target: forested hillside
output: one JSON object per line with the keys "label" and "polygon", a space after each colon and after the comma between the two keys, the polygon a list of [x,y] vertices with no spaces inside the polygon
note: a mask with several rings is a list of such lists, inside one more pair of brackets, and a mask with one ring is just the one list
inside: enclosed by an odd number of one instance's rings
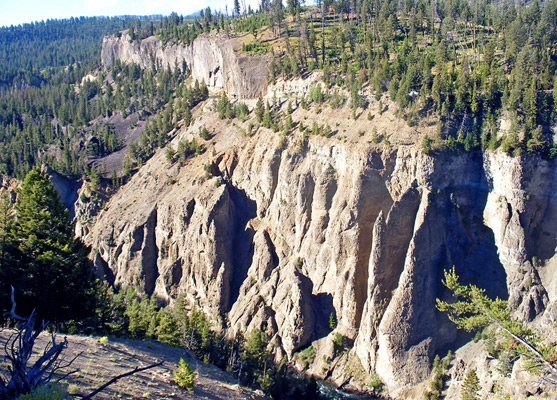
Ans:
{"label": "forested hillside", "polygon": [[[115,110],[121,110],[124,118],[138,111],[141,119],[163,108],[170,110],[169,93],[181,94],[176,88],[182,78],[160,71],[143,71],[133,66],[116,67],[113,71],[99,71],[99,52],[103,35],[125,28],[129,29],[131,39],[137,41],[154,34],[165,42],[190,44],[200,33],[212,31],[225,35],[241,35],[245,54],[273,54],[269,80],[298,77],[315,70],[323,70],[323,86],[308,94],[307,100],[319,104],[326,102],[340,108],[348,100],[354,112],[366,109],[368,102],[363,94],[370,91],[378,100],[385,91],[398,104],[398,113],[410,125],[437,124],[437,133],[423,142],[424,150],[494,149],[500,146],[507,152],[517,155],[525,151],[553,158],[555,154],[550,127],[554,121],[557,96],[553,89],[556,83],[557,6],[555,1],[533,1],[519,7],[513,2],[422,1],[410,2],[380,1],[323,1],[316,7],[304,7],[294,0],[285,5],[276,0],[263,2],[259,11],[232,9],[233,19],[206,9],[194,22],[174,14],[159,21],[124,18],[86,18],[43,22],[1,29],[0,34],[0,133],[1,143],[0,172],[21,178],[39,159],[47,160],[62,174],[77,176],[89,172],[87,165],[122,146],[122,134],[115,133],[110,118]],[[501,116],[511,123],[508,134],[500,138],[495,134]],[[153,79],[160,79],[164,88],[152,86]],[[83,150],[93,135],[93,149]],[[167,134],[167,124],[160,127],[159,135]],[[101,161],[94,163],[100,171]]]}
{"label": "forested hillside", "polygon": [[68,77],[70,83],[79,82],[79,74],[80,70],[86,73],[98,67],[98,55],[100,51],[103,36],[123,29],[132,18],[88,18],[82,17],[63,20],[50,20],[15,26],[0,28],[0,86],[5,88],[14,86],[20,88],[28,86],[39,86],[45,83],[60,84],[52,75],[62,69],[77,65],[76,72]]}
{"label": "forested hillside", "polygon": [[[281,11],[277,1],[269,4],[271,26],[276,36],[285,38],[286,42],[273,63],[270,78],[300,76],[305,70],[323,69],[323,84],[331,92],[342,89],[350,93],[352,109],[366,108],[366,100],[359,95],[368,86],[378,100],[384,91],[398,104],[400,115],[411,125],[431,122],[430,116],[438,117],[434,148],[454,150],[494,149],[501,145],[504,151],[517,155],[524,151],[554,157],[556,149],[552,144],[550,127],[556,118],[557,95],[556,87],[557,1],[532,1],[521,6],[509,1],[406,1],[322,1],[320,9],[304,12],[291,0],[287,10]],[[495,136],[502,115],[510,120],[509,134],[502,138]],[[246,21],[252,33],[257,34],[257,16]],[[253,46],[257,48],[260,43],[254,34]]]}
{"label": "forested hillside", "polygon": [[79,172],[78,164],[65,141],[72,139],[75,130],[80,130],[83,125],[100,114],[100,110],[87,110],[88,102],[96,93],[97,87],[93,82],[86,81],[83,91],[76,90],[85,76],[94,71],[100,66],[100,53],[103,36],[117,32],[137,20],[130,17],[102,18],[83,18],[52,20],[1,28],[0,35],[0,173],[22,178],[40,159],[44,159],[44,153],[49,145],[55,145],[60,151],[56,157],[64,159],[59,171],[70,175]]}
{"label": "forested hillside", "polygon": [[[180,41],[188,43],[201,32],[214,30],[228,35],[251,33],[243,39],[245,52],[255,54],[272,53],[274,57],[269,79],[301,77],[304,73],[318,69],[323,71],[323,85],[328,93],[318,96],[317,104],[329,100],[335,104],[344,104],[338,92],[349,93],[351,107],[355,110],[368,107],[362,91],[369,88],[378,100],[385,91],[398,104],[400,114],[411,126],[423,123],[437,123],[437,133],[433,139],[433,149],[446,150],[495,149],[500,146],[507,152],[517,155],[525,151],[553,158],[555,154],[550,128],[556,116],[557,92],[553,90],[556,84],[557,5],[555,1],[532,1],[519,5],[511,1],[410,1],[334,0],[320,1],[317,7],[303,7],[298,0],[290,0],[284,7],[281,1],[263,1],[258,13],[234,11],[237,18],[232,20],[214,17],[208,9],[192,24],[173,17],[157,34],[166,41]],[[495,134],[502,115],[511,122],[509,134],[502,139]],[[425,147],[427,152],[432,144],[428,142]]]}

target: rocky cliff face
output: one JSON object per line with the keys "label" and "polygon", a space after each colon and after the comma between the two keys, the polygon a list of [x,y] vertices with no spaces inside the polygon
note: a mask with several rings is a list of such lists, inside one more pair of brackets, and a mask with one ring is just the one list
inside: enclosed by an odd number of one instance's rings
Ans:
{"label": "rocky cliff face", "polygon": [[[441,283],[443,270],[454,266],[464,282],[473,282],[487,289],[490,295],[508,298],[513,309],[522,318],[537,325],[551,339],[556,339],[553,327],[557,317],[556,247],[557,217],[557,165],[540,159],[511,158],[501,153],[448,154],[431,157],[411,146],[390,147],[370,144],[364,140],[345,142],[317,137],[310,139],[304,152],[298,150],[295,138],[286,139],[286,149],[280,149],[278,136],[264,129],[249,138],[219,121],[208,109],[193,127],[177,136],[173,145],[203,124],[216,130],[206,154],[190,160],[184,167],[168,163],[160,151],[116,194],[96,217],[79,225],[95,252],[95,265],[116,285],[135,285],[167,302],[183,291],[191,302],[215,318],[227,314],[230,334],[264,326],[276,345],[277,360],[313,343],[318,350],[312,372],[345,382],[349,379],[343,371],[320,360],[334,356],[331,344],[336,333],[342,334],[367,372],[376,371],[392,393],[428,379],[432,357],[457,339],[457,331],[447,318],[435,310],[435,298],[448,296]],[[332,332],[328,322],[331,313],[338,323]],[[213,177],[205,177],[203,166],[209,164]]]}
{"label": "rocky cliff face", "polygon": [[226,39],[205,34],[198,37],[188,46],[181,44],[164,44],[157,37],[152,37],[139,41],[132,41],[127,32],[117,36],[108,36],[104,38],[102,47],[101,60],[104,67],[110,66],[114,60],[119,60],[125,63],[135,63],[144,68],[158,67],[171,69],[182,68],[184,63],[191,71],[193,79],[206,83],[212,91],[217,91],[225,90],[230,96],[253,97],[263,95],[266,89],[266,81],[270,56],[260,56],[248,57],[241,54],[241,41],[236,38]]}
{"label": "rocky cliff face", "polygon": [[[95,267],[115,286],[134,285],[168,303],[181,293],[216,320],[226,316],[228,334],[263,327],[272,338],[278,361],[312,344],[317,353],[309,368],[311,373],[344,384],[359,384],[346,365],[377,373],[392,394],[401,398],[421,398],[422,392],[407,391],[429,378],[432,357],[466,341],[451,322],[435,310],[435,298],[449,298],[441,282],[444,270],[454,266],[462,281],[486,288],[489,295],[507,298],[517,317],[532,323],[550,340],[557,340],[554,327],[557,320],[557,161],[549,162],[536,158],[512,158],[500,152],[452,153],[424,156],[417,145],[420,136],[381,104],[372,122],[355,122],[350,115],[341,121],[341,111],[310,115],[299,108],[294,111],[293,119],[308,124],[312,118],[336,127],[335,138],[311,137],[306,143],[299,133],[284,137],[260,127],[253,136],[245,136],[246,128],[222,122],[208,104],[197,112],[194,126],[180,130],[171,145],[176,149],[181,139],[190,139],[205,125],[213,136],[204,143],[208,151],[181,166],[167,162],[161,150],[100,210],[94,203],[76,204],[77,230],[93,247]],[[252,97],[265,93],[268,58],[239,58],[239,41],[200,36],[191,46],[165,45],[153,38],[134,43],[126,36],[104,38],[102,56],[104,66],[117,59],[146,67],[157,65],[171,69],[185,61],[196,80],[204,80],[214,90],[227,90],[231,95]],[[485,355],[481,365],[477,348],[467,355],[466,347],[457,352],[452,392],[458,398],[458,386],[470,364],[485,372],[480,379],[493,382]],[[306,92],[319,79],[316,74],[305,80],[278,82],[266,94],[273,98]],[[371,144],[371,126],[383,128],[390,144]],[[350,349],[349,357],[340,354],[334,343],[340,334]]]}

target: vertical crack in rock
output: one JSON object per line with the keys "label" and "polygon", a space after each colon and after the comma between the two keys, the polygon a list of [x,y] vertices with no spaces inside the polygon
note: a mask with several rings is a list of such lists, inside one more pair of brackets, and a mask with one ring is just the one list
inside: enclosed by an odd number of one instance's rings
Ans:
{"label": "vertical crack in rock", "polygon": [[245,191],[239,189],[231,184],[227,185],[235,210],[235,218],[232,241],[232,251],[233,267],[231,279],[231,285],[230,300],[227,307],[222,311],[229,311],[231,306],[235,303],[238,298],[241,286],[246,279],[248,270],[252,262],[254,251],[254,231],[252,227],[248,226],[248,221],[256,216],[256,203],[248,197]]}
{"label": "vertical crack in rock", "polygon": [[429,376],[430,358],[433,354],[435,343],[436,320],[434,302],[436,280],[438,277],[436,273],[441,255],[444,251],[443,236],[444,232],[433,208],[429,206],[431,202],[431,193],[424,190],[416,218],[414,234],[408,248],[408,252],[398,286],[386,311],[378,330],[378,345],[376,369],[391,390],[400,387],[402,382],[417,383]]}
{"label": "vertical crack in rock", "polygon": [[409,245],[414,233],[414,227],[416,216],[420,202],[420,193],[415,189],[411,188],[404,194],[400,200],[395,202],[391,208],[385,221],[382,211],[374,224],[373,235],[373,245],[369,265],[369,276],[367,286],[367,298],[364,308],[361,325],[355,345],[356,351],[366,369],[371,372],[374,362],[376,346],[375,338],[377,333],[377,329],[382,320],[386,307],[390,304],[393,293],[399,283],[400,276],[404,269],[405,260]]}
{"label": "vertical crack in rock", "polygon": [[281,164],[282,159],[282,155],[280,152],[276,152],[269,166],[271,173],[271,187],[269,199],[269,202],[272,202],[278,185],[279,176],[279,172]]}
{"label": "vertical crack in rock", "polygon": [[142,244],[141,256],[142,260],[144,285],[144,290],[148,295],[152,295],[154,292],[156,281],[159,275],[157,264],[159,250],[156,244],[155,231],[157,223],[157,207],[154,207],[149,216],[144,226],[144,240]]}
{"label": "vertical crack in rock", "polygon": [[296,242],[294,247],[298,252],[310,225],[312,220],[312,212],[314,199],[315,183],[312,175],[308,172],[301,177],[298,186],[296,202],[298,211],[296,221]]}
{"label": "vertical crack in rock", "polygon": [[108,263],[104,260],[98,252],[96,252],[93,259],[94,266],[97,272],[97,274],[100,278],[105,279],[110,286],[114,286],[115,278],[113,271],[109,267]]}
{"label": "vertical crack in rock", "polygon": [[375,222],[381,211],[386,212],[390,209],[393,201],[388,191],[382,178],[377,171],[371,170],[361,176],[359,197],[357,205],[359,230],[358,235],[357,254],[354,278],[356,308],[354,319],[356,329],[360,326],[363,310],[367,295],[369,261],[371,253],[373,238],[373,229]]}
{"label": "vertical crack in rock", "polygon": [[271,271],[279,265],[279,260],[274,243],[272,241],[267,230],[263,230],[263,236],[269,257],[269,259],[266,264],[266,268],[263,269],[262,282],[268,279],[270,275]]}

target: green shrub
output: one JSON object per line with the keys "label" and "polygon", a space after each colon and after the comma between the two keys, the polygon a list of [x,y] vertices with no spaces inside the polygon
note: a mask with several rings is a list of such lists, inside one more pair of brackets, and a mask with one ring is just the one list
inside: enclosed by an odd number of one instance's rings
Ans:
{"label": "green shrub", "polygon": [[421,148],[422,146],[422,153],[428,155],[431,153],[432,149],[432,141],[427,134],[424,138],[423,137]]}
{"label": "green shrub", "polygon": [[173,371],[173,375],[174,381],[178,386],[189,391],[193,390],[194,382],[194,374],[190,366],[185,362],[183,358],[181,358],[177,369]]}
{"label": "green shrub", "polygon": [[312,364],[315,358],[316,352],[315,348],[311,345],[310,346],[296,354],[296,357],[299,361],[303,368],[307,368],[308,366]]}
{"label": "green shrub", "polygon": [[72,395],[76,395],[80,394],[81,390],[80,387],[74,384],[69,384],[67,389],[68,393]]}
{"label": "green shrub", "polygon": [[467,375],[462,385],[461,390],[461,396],[462,400],[475,400],[479,399],[478,393],[481,389],[480,383],[475,370],[471,370]]}
{"label": "green shrub", "polygon": [[369,385],[370,388],[375,390],[377,392],[381,392],[383,389],[383,384],[379,377],[376,373],[372,373]]}
{"label": "green shrub", "polygon": [[337,322],[335,316],[333,312],[331,312],[329,316],[329,328],[332,330],[336,328]]}
{"label": "green shrub", "polygon": [[19,397],[18,396],[18,400],[62,400],[67,398],[65,393],[62,388],[58,385],[54,384],[50,384],[45,386],[37,387],[30,392]]}
{"label": "green shrub", "polygon": [[334,337],[333,342],[336,347],[342,348],[344,345],[344,337],[342,334],[338,333],[336,333]]}

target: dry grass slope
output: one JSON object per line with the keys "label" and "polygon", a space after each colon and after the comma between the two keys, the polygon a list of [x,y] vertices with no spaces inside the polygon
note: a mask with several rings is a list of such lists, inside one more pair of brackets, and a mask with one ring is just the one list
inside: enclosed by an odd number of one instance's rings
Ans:
{"label": "dry grass slope", "polygon": [[[87,394],[113,377],[128,371],[138,366],[145,366],[164,359],[165,363],[160,367],[145,371],[123,379],[110,386],[94,398],[99,399],[204,399],[254,400],[266,398],[260,393],[238,386],[232,376],[213,366],[204,364],[195,358],[192,353],[184,349],[153,342],[121,339],[109,339],[106,343],[98,338],[69,335],[68,339],[69,345],[64,357],[69,360],[81,353],[70,368],[80,370],[63,382],[70,384],[70,389],[73,394]],[[180,388],[172,382],[172,372],[177,366],[181,357],[195,370],[196,377],[194,389],[190,392]],[[39,353],[49,340],[49,335],[42,335],[35,348]],[[0,343],[1,349],[12,331],[0,331]],[[1,363],[0,367],[3,371],[7,366]]]}

